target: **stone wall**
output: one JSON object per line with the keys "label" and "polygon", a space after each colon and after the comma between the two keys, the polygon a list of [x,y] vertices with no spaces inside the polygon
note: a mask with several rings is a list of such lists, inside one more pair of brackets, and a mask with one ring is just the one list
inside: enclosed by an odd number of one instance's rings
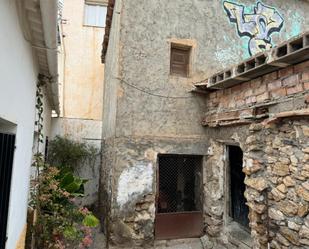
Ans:
{"label": "stone wall", "polygon": [[206,129],[207,134],[211,139],[205,170],[205,196],[207,201],[204,208],[205,216],[206,233],[210,241],[224,245],[229,248],[229,236],[226,205],[228,200],[227,192],[224,191],[227,183],[225,177],[226,168],[224,147],[231,142],[239,144],[244,153],[243,163],[243,171],[246,175],[245,183],[247,187],[245,194],[250,211],[249,217],[254,249],[260,249],[267,248],[268,244],[273,248],[305,248],[309,246],[308,236],[309,190],[308,185],[309,173],[308,166],[309,126],[307,117],[309,104],[308,98],[309,66],[309,61],[280,70],[251,81],[240,84],[233,87],[211,93],[207,97],[207,109],[203,125],[210,127]]}
{"label": "stone wall", "polygon": [[245,182],[247,186],[246,196],[250,210],[250,224],[254,241],[254,248],[267,248],[267,242],[270,242],[271,248],[304,248],[309,245],[309,217],[308,213],[309,207],[309,166],[309,156],[308,152],[309,138],[309,131],[308,120],[304,119],[296,120],[292,119],[273,124],[263,126],[259,124],[250,126],[250,136],[247,137],[245,145],[245,160],[244,171],[247,176]]}

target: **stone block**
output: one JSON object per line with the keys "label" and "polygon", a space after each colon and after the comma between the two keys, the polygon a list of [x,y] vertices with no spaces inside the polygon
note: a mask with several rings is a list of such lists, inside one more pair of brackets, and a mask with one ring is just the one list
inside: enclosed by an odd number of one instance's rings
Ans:
{"label": "stone block", "polygon": [[289,241],[293,244],[295,245],[299,245],[299,237],[298,233],[286,227],[281,227],[280,229],[280,233]]}
{"label": "stone block", "polygon": [[248,178],[248,176],[245,180],[245,184],[250,187],[259,191],[262,191],[268,187],[266,179],[262,177],[252,178]]}
{"label": "stone block", "polygon": [[291,217],[292,216],[296,215],[298,210],[298,204],[295,203],[289,200],[283,200],[285,201],[280,201],[278,204],[278,208],[281,212],[287,216]]}

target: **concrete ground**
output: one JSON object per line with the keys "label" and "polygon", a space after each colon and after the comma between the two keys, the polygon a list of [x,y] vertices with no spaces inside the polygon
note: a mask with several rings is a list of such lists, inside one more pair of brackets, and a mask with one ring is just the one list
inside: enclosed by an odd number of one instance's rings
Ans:
{"label": "concrete ground", "polygon": [[161,241],[157,241],[156,240],[154,249],[163,249],[167,248],[172,249],[204,249],[200,239],[182,239],[180,240]]}
{"label": "concrete ground", "polygon": [[93,237],[93,243],[89,249],[106,249],[106,241],[105,236],[101,231],[100,227],[98,227],[95,231]]}
{"label": "concrete ground", "polygon": [[[235,240],[230,241],[229,245],[225,246],[217,245],[215,245],[211,242],[205,237],[204,237],[200,239],[188,239],[172,240],[168,240],[156,241],[154,247],[151,249],[250,249],[251,247],[246,245],[242,243],[236,243]],[[105,235],[101,232],[99,228],[97,228],[94,234],[94,242],[90,248],[91,249],[106,249],[106,242]],[[142,249],[140,248],[121,248],[122,249]],[[112,247],[108,249],[121,249],[116,247]]]}

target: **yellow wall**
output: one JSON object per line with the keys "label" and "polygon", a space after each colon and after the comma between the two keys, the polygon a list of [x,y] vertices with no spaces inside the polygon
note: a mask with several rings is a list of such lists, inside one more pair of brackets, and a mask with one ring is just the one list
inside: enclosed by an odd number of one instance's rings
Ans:
{"label": "yellow wall", "polygon": [[84,0],[64,0],[63,19],[65,19],[62,26],[64,37],[63,39],[65,52],[63,90],[63,105],[62,116],[68,118],[75,118],[101,120],[102,116],[103,84],[104,72],[104,66],[101,62],[101,54],[104,32],[104,28],[91,27],[87,26],[83,26],[84,10]]}

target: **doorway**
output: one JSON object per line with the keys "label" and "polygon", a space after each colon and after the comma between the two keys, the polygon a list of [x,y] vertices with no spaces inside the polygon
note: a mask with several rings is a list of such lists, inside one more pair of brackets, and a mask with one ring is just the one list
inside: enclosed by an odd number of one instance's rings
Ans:
{"label": "doorway", "polygon": [[15,149],[15,135],[12,134],[0,133],[0,248],[5,248],[7,223],[8,215],[9,201],[11,185],[12,171],[14,151]]}
{"label": "doorway", "polygon": [[191,238],[201,236],[203,231],[202,200],[202,162],[203,156],[185,155],[178,155],[164,154],[158,156],[157,187],[156,209],[155,232],[155,236],[157,240],[164,239]]}
{"label": "doorway", "polygon": [[242,172],[243,164],[243,152],[239,146],[231,145],[227,147],[228,154],[229,170],[229,180],[230,184],[229,185],[230,189],[229,208],[229,215],[235,223],[236,222],[245,228],[249,230],[249,219],[248,217],[249,213],[249,209],[246,204],[246,200],[244,194],[246,187],[244,182],[245,178],[245,174]]}

